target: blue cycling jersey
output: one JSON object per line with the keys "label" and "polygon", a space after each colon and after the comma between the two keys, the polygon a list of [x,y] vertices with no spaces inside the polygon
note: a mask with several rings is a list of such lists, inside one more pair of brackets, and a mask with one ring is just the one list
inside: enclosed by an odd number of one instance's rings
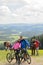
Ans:
{"label": "blue cycling jersey", "polygon": [[26,40],[23,39],[19,42],[21,43],[21,47],[22,49],[28,47],[26,46],[30,47],[30,43]]}

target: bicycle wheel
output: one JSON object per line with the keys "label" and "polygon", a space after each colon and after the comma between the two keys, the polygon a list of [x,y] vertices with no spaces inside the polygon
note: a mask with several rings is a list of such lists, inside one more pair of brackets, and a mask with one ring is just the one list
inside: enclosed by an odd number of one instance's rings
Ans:
{"label": "bicycle wheel", "polygon": [[17,64],[20,65],[20,60],[17,60]]}
{"label": "bicycle wheel", "polygon": [[29,65],[31,62],[31,58],[29,54],[27,54],[27,56],[26,60]]}
{"label": "bicycle wheel", "polygon": [[20,65],[20,60],[18,59],[17,63],[18,61],[18,65]]}
{"label": "bicycle wheel", "polygon": [[15,59],[15,53],[11,53],[12,59]]}
{"label": "bicycle wheel", "polygon": [[17,64],[20,65],[20,57],[21,56],[17,55]]}
{"label": "bicycle wheel", "polygon": [[9,63],[11,63],[12,59],[11,53],[8,53],[6,56],[6,58]]}

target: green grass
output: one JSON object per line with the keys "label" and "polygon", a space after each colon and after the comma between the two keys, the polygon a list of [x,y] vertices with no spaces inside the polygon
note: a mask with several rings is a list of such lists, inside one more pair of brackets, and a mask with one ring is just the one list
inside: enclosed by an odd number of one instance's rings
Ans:
{"label": "green grass", "polygon": [[6,60],[6,55],[8,52],[9,51],[1,50],[0,51],[0,62],[5,62]]}
{"label": "green grass", "polygon": [[[6,60],[6,54],[11,51],[0,50],[0,62],[5,62]],[[39,50],[39,56],[32,56],[38,58],[42,56],[43,56],[43,50]],[[30,55],[31,53],[30,49],[29,51],[28,51]]]}
{"label": "green grass", "polygon": [[39,50],[39,56],[43,56],[43,50]]}
{"label": "green grass", "polygon": [[[36,56],[33,55],[33,57],[39,57],[43,56],[43,50],[39,50],[39,56],[34,55]],[[31,56],[31,51],[29,51],[28,52]]]}

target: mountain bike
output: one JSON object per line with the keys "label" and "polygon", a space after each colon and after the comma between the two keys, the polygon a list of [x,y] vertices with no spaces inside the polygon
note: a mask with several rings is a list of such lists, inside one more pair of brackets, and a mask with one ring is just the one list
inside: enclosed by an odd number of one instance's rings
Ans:
{"label": "mountain bike", "polygon": [[12,52],[7,53],[6,58],[9,63],[11,63],[13,59],[16,59],[16,63],[19,65],[20,65],[20,53],[16,54],[18,52],[16,51]]}
{"label": "mountain bike", "polygon": [[23,52],[23,54],[21,49],[20,60],[21,63],[24,58],[24,61],[27,61],[28,64],[31,64],[31,58],[28,52],[27,52],[27,49],[23,51],[26,51],[26,52]]}
{"label": "mountain bike", "polygon": [[[15,55],[16,51],[12,53],[13,52],[7,53],[6,58],[9,63],[11,63],[13,59],[16,59],[17,64],[20,65],[20,62],[21,64],[22,60],[27,61],[28,64],[31,64],[31,58],[28,52],[27,53],[27,49],[26,48],[26,53],[23,52],[23,54],[21,49],[18,54],[17,54],[15,58]],[[17,56],[17,60],[16,58]]]}

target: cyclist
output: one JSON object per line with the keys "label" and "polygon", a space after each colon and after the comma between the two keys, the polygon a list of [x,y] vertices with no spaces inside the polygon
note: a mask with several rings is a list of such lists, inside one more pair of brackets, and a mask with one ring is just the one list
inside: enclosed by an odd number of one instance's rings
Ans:
{"label": "cyclist", "polygon": [[19,40],[17,41],[16,41],[12,47],[12,49],[15,51],[16,63],[18,59],[21,60],[18,58],[17,57],[17,56],[20,52],[21,45]]}
{"label": "cyclist", "polygon": [[[27,47],[30,48],[30,42],[29,44],[28,40],[22,38],[24,37],[20,36],[20,41],[21,45],[22,53],[26,53],[27,52],[26,49]],[[25,58],[24,59],[25,61]]]}

